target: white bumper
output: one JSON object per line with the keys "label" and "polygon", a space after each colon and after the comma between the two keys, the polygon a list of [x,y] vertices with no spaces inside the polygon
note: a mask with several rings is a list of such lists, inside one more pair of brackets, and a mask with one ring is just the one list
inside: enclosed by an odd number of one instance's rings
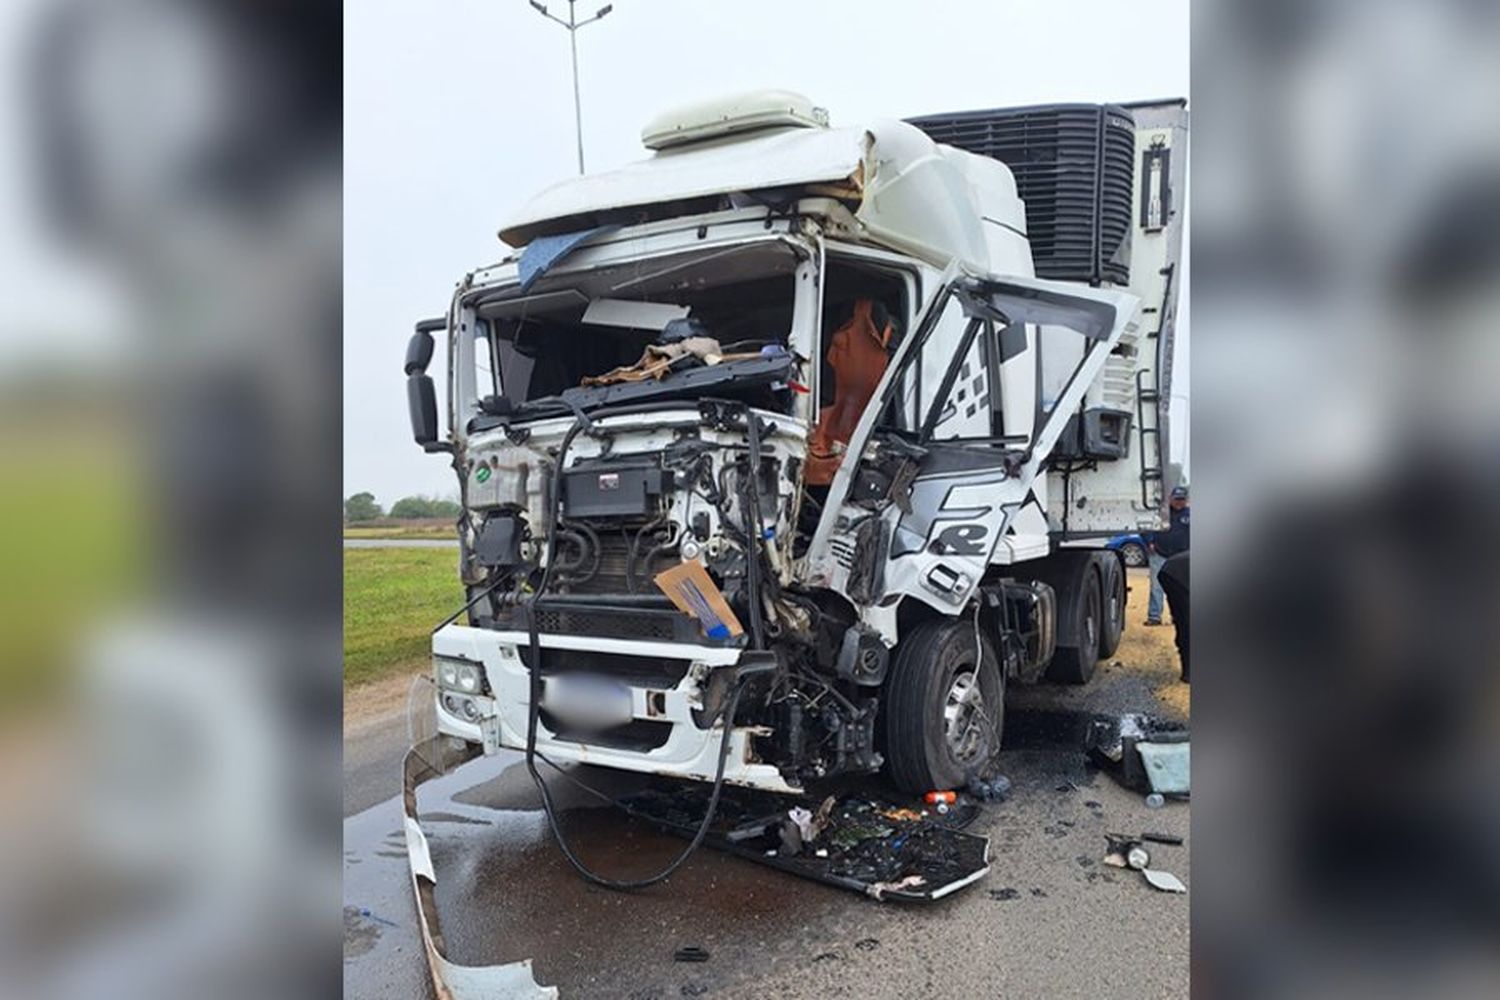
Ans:
{"label": "white bumper", "polygon": [[[688,670],[673,687],[638,686],[641,682],[620,678],[630,688],[633,718],[671,727],[660,746],[640,750],[601,746],[559,738],[539,719],[536,748],[554,761],[573,761],[618,769],[713,781],[724,729],[699,729],[692,710],[702,708],[701,685],[712,668],[737,664],[743,651],[731,648],[574,635],[542,634],[542,648],[584,651],[600,658],[602,674],[609,675],[608,659],[612,654],[686,662]],[[482,745],[487,755],[502,748],[525,749],[529,704],[529,673],[518,651],[530,643],[525,631],[500,631],[452,624],[433,634],[433,656],[455,657],[481,664],[494,698],[475,698],[480,718],[469,720],[443,706],[444,691],[437,694],[438,731]],[[732,731],[724,774],[727,783],[771,791],[794,792],[800,790],[787,784],[776,767],[753,761],[750,738],[766,730],[743,726]]]}

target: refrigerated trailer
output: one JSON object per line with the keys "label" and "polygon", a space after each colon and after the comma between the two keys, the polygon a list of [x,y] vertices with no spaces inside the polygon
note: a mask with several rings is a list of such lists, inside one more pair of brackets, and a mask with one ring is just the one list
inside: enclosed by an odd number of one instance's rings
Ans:
{"label": "refrigerated trailer", "polygon": [[[959,787],[989,769],[1001,743],[1006,687],[1043,681],[1085,684],[1124,630],[1124,566],[1101,543],[1113,534],[1158,527],[1168,489],[1169,411],[1186,159],[1185,101],[995,109],[837,127],[804,96],[765,90],[676,109],[647,123],[644,161],[558,183],[527,202],[498,232],[513,252],[459,280],[445,316],[417,323],[405,366],[415,442],[451,457],[463,505],[457,528],[466,607],[432,636],[438,732],[492,754],[511,747],[569,762],[795,793],[830,775],[881,770],[908,792]],[[446,341],[446,420],[440,423],[430,363],[438,335]]]}

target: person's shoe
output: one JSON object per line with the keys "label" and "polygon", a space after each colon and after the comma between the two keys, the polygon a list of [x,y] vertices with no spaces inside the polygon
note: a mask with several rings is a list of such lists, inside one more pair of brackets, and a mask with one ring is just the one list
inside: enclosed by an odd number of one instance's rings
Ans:
{"label": "person's shoe", "polygon": [[1160,626],[1164,624],[1160,619],[1148,618],[1142,623],[1147,626]]}

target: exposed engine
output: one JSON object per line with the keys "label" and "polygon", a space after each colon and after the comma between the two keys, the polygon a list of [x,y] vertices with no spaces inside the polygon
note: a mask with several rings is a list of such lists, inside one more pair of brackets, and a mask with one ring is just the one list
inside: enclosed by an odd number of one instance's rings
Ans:
{"label": "exposed engine", "polygon": [[[523,604],[541,576],[552,532],[552,566],[540,630],[614,638],[744,646],[767,651],[776,665],[748,682],[737,711],[737,725],[760,725],[787,738],[757,740],[757,750],[795,785],[837,772],[877,770],[882,761],[874,746],[877,692],[884,679],[888,651],[877,634],[859,623],[854,608],[836,595],[798,589],[793,572],[804,443],[800,425],[738,404],[702,401],[669,411],[613,417],[595,422],[571,441],[560,477],[556,476],[557,452],[571,422],[561,419],[496,433],[495,440],[473,448],[467,476],[464,577],[472,596],[485,594],[474,610],[474,623],[503,629],[526,626]],[[658,573],[692,559],[700,561],[746,630],[726,640],[708,639],[691,616],[682,614],[653,582]],[[578,670],[651,669],[636,659],[555,656],[544,662],[543,671]],[[712,719],[727,697],[733,672],[716,670],[702,677],[703,719]],[[758,422],[753,435],[747,421],[753,413]]]}

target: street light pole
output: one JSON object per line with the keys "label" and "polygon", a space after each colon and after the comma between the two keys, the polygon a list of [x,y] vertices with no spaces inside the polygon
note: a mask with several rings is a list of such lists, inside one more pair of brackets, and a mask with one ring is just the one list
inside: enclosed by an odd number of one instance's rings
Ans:
{"label": "street light pole", "polygon": [[579,83],[576,32],[581,27],[603,18],[612,10],[612,4],[608,4],[598,10],[595,15],[582,21],[577,21],[575,8],[576,0],[568,0],[569,14],[566,21],[550,13],[545,5],[536,0],[530,0],[530,5],[543,16],[563,26],[569,31],[575,106],[575,126],[577,145],[578,171],[581,175],[585,171],[582,133],[581,126],[581,100]]}

